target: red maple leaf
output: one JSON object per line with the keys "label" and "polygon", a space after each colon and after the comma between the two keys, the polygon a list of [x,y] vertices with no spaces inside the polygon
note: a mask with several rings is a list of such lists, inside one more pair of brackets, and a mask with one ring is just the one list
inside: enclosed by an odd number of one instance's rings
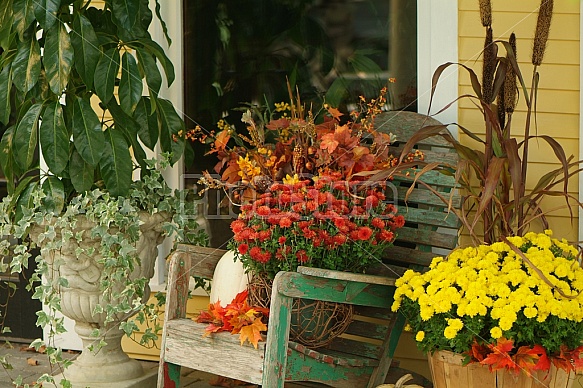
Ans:
{"label": "red maple leaf", "polygon": [[486,357],[487,355],[491,353],[491,351],[488,346],[487,346],[483,344],[479,344],[475,339],[472,345],[472,346],[468,352],[470,357],[470,360],[474,362],[479,362],[483,361]]}
{"label": "red maple leaf", "polygon": [[490,344],[487,346],[493,351],[484,359],[480,363],[484,365],[488,365],[491,371],[495,370],[504,369],[516,371],[516,370],[520,370],[518,366],[510,355],[510,351],[514,348],[513,340],[509,340],[502,337],[498,340],[496,345]]}
{"label": "red maple leaf", "polygon": [[532,371],[536,369],[537,363],[541,356],[541,349],[543,354],[547,355],[541,347],[536,347],[536,346],[532,348],[527,346],[521,346],[513,357],[517,365],[524,370],[527,375],[530,376]]}

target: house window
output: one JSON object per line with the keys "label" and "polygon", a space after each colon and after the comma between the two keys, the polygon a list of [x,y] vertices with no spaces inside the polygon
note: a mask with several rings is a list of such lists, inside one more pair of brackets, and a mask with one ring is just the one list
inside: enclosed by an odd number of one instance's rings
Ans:
{"label": "house window", "polygon": [[[221,118],[234,125],[240,125],[241,110],[237,110],[244,103],[262,104],[289,101],[287,81],[299,91],[302,100],[305,104],[326,102],[346,112],[351,109],[361,96],[375,99],[382,87],[389,87],[387,109],[417,110],[417,2],[405,0],[227,0],[219,2],[212,0],[183,1],[183,17],[184,115],[188,129],[200,125],[207,131],[216,130],[216,124]],[[205,151],[201,144],[195,144],[195,163],[185,166],[186,180],[205,170],[211,170],[217,161],[214,157],[201,158]],[[213,220],[210,225],[222,231],[212,233],[212,245],[219,246],[229,237],[228,220]],[[197,178],[191,178],[191,182],[185,181],[186,186],[191,186]]]}
{"label": "house window", "polygon": [[[184,110],[187,117],[191,117],[208,129],[212,128],[220,118],[233,114],[233,109],[241,106],[241,102],[288,101],[286,78],[299,89],[303,101],[326,101],[335,106],[345,106],[355,102],[361,94],[370,99],[384,86],[389,86],[389,109],[404,109],[416,111],[417,27],[417,3],[409,0],[274,0],[221,1],[183,1],[184,48]],[[388,85],[393,77],[397,82]],[[192,121],[186,125],[194,126]]]}

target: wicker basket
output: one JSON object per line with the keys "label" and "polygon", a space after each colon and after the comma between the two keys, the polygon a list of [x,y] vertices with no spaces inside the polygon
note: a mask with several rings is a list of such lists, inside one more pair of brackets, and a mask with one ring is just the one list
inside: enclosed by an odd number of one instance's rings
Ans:
{"label": "wicker basket", "polygon": [[[352,305],[304,299],[294,299],[291,315],[290,340],[312,348],[322,347],[327,345],[344,332],[352,320],[353,312]],[[269,308],[272,288],[272,280],[257,275],[253,275],[249,281],[248,287],[249,293],[248,299],[251,306],[259,306]]]}

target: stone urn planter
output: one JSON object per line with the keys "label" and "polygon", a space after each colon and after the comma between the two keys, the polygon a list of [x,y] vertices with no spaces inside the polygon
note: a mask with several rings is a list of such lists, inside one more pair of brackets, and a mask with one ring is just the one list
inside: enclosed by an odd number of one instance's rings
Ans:
{"label": "stone urn planter", "polygon": [[[124,291],[126,284],[115,284],[109,289],[104,290],[102,286],[104,279],[104,265],[99,261],[103,258],[99,253],[101,238],[91,238],[91,230],[97,226],[83,216],[78,217],[76,238],[71,238],[59,249],[51,249],[44,240],[39,241],[40,228],[33,229],[31,237],[41,249],[41,257],[47,264],[49,268],[46,280],[60,296],[60,311],[67,317],[75,321],[75,331],[83,343],[82,354],[56,379],[65,378],[71,382],[73,387],[89,387],[93,388],[108,387],[114,388],[155,386],[155,375],[151,372],[146,374],[139,362],[128,357],[121,348],[121,340],[124,333],[118,326],[138,310],[130,308],[125,312],[115,314],[112,321],[108,323],[106,313],[95,313],[118,303],[127,303],[128,299],[115,295]],[[128,274],[131,282],[146,279],[141,301],[145,302],[149,297],[150,291],[147,281],[153,276],[155,262],[158,255],[158,245],[163,241],[162,224],[170,217],[165,213],[156,213],[151,215],[143,211],[140,215],[140,237],[135,246],[139,262]],[[86,250],[94,251],[93,255],[85,254]],[[102,340],[107,344],[102,347],[98,346]],[[140,298],[137,293],[129,298]],[[99,330],[99,335],[95,336],[95,330]],[[58,279],[65,279],[65,284]]]}

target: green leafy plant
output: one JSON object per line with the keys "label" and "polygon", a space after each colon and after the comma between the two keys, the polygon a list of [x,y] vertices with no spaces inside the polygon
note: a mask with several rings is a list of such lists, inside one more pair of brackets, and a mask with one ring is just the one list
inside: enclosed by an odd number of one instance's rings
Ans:
{"label": "green leafy plant", "polygon": [[[158,97],[163,81],[159,66],[164,70],[168,86],[174,81],[174,68],[163,49],[147,32],[154,16],[146,0],[106,0],[103,10],[92,6],[90,1],[52,1],[10,0],[3,3],[0,19],[0,102],[0,122],[5,128],[0,144],[0,166],[8,183],[8,191],[24,205],[28,194],[39,182],[39,176],[50,175],[53,179],[43,185],[45,192],[55,199],[55,205],[59,206],[75,195],[95,188],[106,189],[113,197],[129,194],[134,166],[145,167],[145,147],[152,149],[159,143],[162,151],[172,153],[172,163],[180,158],[186,146],[182,133],[184,124],[169,100]],[[46,162],[46,170],[39,171],[40,156]],[[144,90],[144,78],[148,87]]]}

